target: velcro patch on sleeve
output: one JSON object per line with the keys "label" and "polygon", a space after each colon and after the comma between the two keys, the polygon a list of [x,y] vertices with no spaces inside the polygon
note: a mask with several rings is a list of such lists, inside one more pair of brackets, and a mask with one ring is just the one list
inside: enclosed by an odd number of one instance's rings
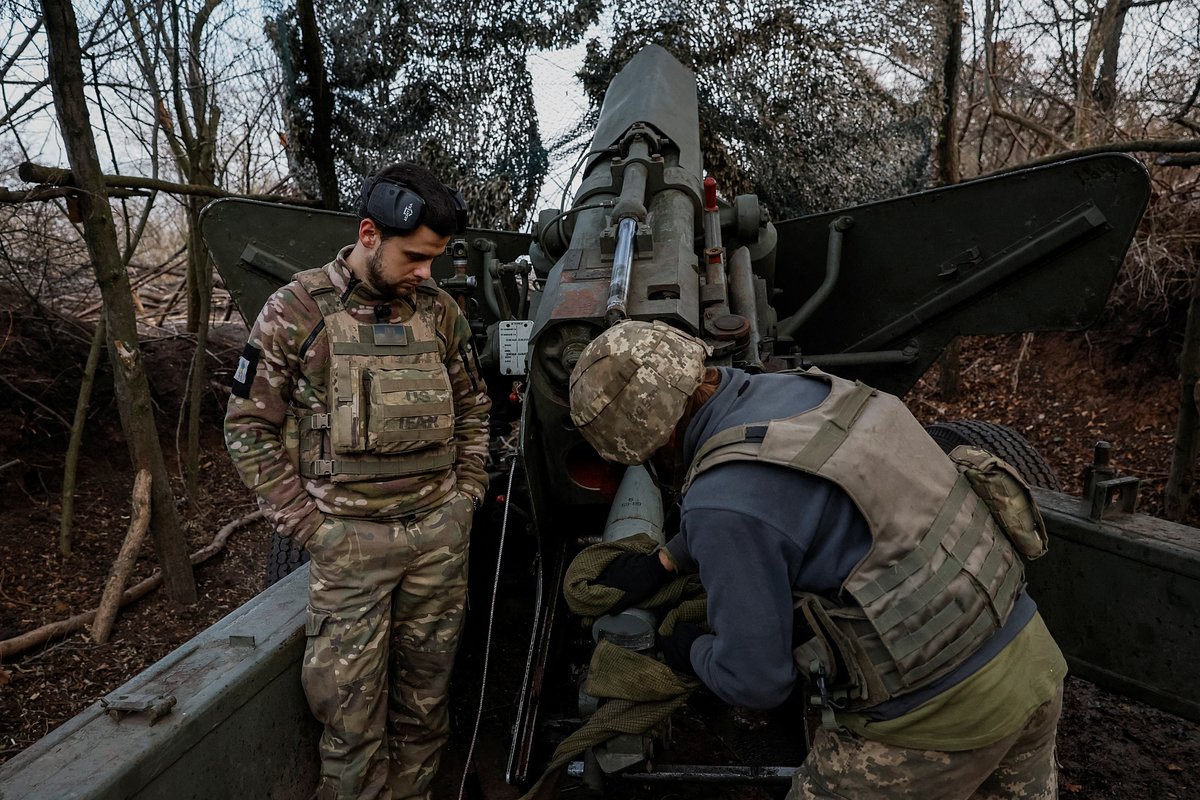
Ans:
{"label": "velcro patch on sleeve", "polygon": [[243,398],[249,398],[251,387],[253,383],[261,353],[259,349],[247,343],[240,358],[233,377],[232,386],[232,395]]}

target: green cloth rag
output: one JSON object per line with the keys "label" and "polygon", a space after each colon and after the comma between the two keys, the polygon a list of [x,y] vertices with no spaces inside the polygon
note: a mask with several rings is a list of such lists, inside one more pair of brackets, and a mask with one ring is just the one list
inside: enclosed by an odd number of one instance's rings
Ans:
{"label": "green cloth rag", "polygon": [[531,800],[553,796],[563,768],[577,755],[620,734],[642,734],[665,720],[685,703],[692,691],[701,685],[697,679],[677,673],[654,658],[625,649],[602,640],[592,655],[584,690],[595,697],[608,698],[583,725],[558,745],[545,772],[538,781],[520,800]]}
{"label": "green cloth rag", "polygon": [[[636,535],[612,542],[602,542],[585,548],[573,560],[567,569],[563,591],[568,606],[573,613],[586,618],[598,617],[608,612],[623,596],[622,590],[593,582],[618,555],[628,552],[647,554],[655,552],[659,544],[647,534]],[[673,608],[683,600],[704,593],[697,575],[680,575],[667,583],[655,594],[641,604],[642,608]]]}
{"label": "green cloth rag", "polygon": [[[563,768],[577,755],[620,734],[641,734],[660,724],[684,704],[692,692],[701,685],[695,677],[678,673],[651,656],[625,649],[602,640],[593,652],[584,686],[585,693],[605,700],[583,725],[559,744],[543,776],[520,800],[530,800],[553,796]],[[648,535],[638,534],[615,542],[592,545],[579,553],[568,568],[563,589],[568,605],[574,613],[588,618],[602,615],[623,596],[621,590],[592,583],[616,556],[624,552],[653,553],[658,544]],[[676,577],[641,606],[666,612],[658,631],[661,636],[671,633],[678,621],[706,624],[707,599],[697,575]]]}

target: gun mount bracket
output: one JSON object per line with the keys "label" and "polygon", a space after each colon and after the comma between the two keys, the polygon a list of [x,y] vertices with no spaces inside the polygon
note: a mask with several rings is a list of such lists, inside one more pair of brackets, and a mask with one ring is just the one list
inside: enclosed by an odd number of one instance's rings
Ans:
{"label": "gun mount bracket", "polygon": [[[652,259],[654,254],[653,235],[650,225],[644,222],[638,222],[634,239],[633,259],[643,261]],[[617,247],[618,222],[614,223],[600,232],[599,239],[602,263],[609,264],[613,262]]]}
{"label": "gun mount bracket", "polygon": [[1132,476],[1124,476],[1096,481],[1090,488],[1090,492],[1085,496],[1084,501],[1089,519],[1100,521],[1114,512],[1125,513],[1132,513],[1136,510],[1137,497],[1140,486],[1140,479]]}
{"label": "gun mount bracket", "polygon": [[978,266],[982,260],[980,250],[976,247],[972,247],[940,265],[937,275],[938,278],[947,279],[958,277],[960,267],[967,267]]}
{"label": "gun mount bracket", "polygon": [[621,156],[612,158],[614,163],[629,156],[633,144],[640,140],[645,142],[652,158],[660,154],[664,144],[668,139],[657,132],[653,127],[641,122],[637,122],[630,126],[616,147]]}
{"label": "gun mount bracket", "polygon": [[[680,167],[667,165],[659,160],[651,163],[652,169],[648,170],[646,189],[646,195],[651,196],[668,189],[681,191],[691,199],[696,213],[696,220],[699,221],[702,210],[703,191],[700,178],[692,175]],[[612,168],[611,174],[600,171],[584,180],[574,200],[576,209],[596,195],[619,195],[623,185],[623,173],[619,172],[625,162]]]}
{"label": "gun mount bracket", "polygon": [[172,695],[127,695],[123,694],[101,698],[100,704],[110,718],[119,723],[127,715],[138,713],[146,713],[149,717],[149,725],[153,725],[159,720],[168,714],[176,704],[176,698]]}
{"label": "gun mount bracket", "polygon": [[304,267],[287,259],[274,254],[252,242],[247,244],[240,256],[240,261],[249,271],[283,283],[289,282],[296,272],[300,271]]}

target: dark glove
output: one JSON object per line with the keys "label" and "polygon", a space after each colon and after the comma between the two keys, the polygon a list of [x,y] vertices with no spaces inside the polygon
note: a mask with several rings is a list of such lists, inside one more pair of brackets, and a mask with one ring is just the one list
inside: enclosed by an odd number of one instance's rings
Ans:
{"label": "dark glove", "polygon": [[627,552],[619,554],[600,574],[593,582],[624,591],[623,597],[610,609],[610,613],[617,613],[638,604],[652,596],[672,577],[669,572],[662,564],[657,553],[645,554]]}
{"label": "dark glove", "polygon": [[695,671],[690,660],[691,647],[697,638],[707,632],[701,626],[683,621],[676,623],[672,634],[658,636],[658,644],[666,664],[677,672],[695,676]]}

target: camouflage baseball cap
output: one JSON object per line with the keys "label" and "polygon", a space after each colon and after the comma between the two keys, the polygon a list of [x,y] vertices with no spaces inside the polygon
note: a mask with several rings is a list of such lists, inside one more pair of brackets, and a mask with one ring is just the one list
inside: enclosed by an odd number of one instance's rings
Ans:
{"label": "camouflage baseball cap", "polygon": [[682,332],[662,322],[624,321],[603,332],[584,349],[571,375],[570,384],[571,417],[579,432],[605,459],[629,465],[642,463],[667,442],[673,429],[681,417],[687,400],[702,381],[709,348],[702,340]]}

